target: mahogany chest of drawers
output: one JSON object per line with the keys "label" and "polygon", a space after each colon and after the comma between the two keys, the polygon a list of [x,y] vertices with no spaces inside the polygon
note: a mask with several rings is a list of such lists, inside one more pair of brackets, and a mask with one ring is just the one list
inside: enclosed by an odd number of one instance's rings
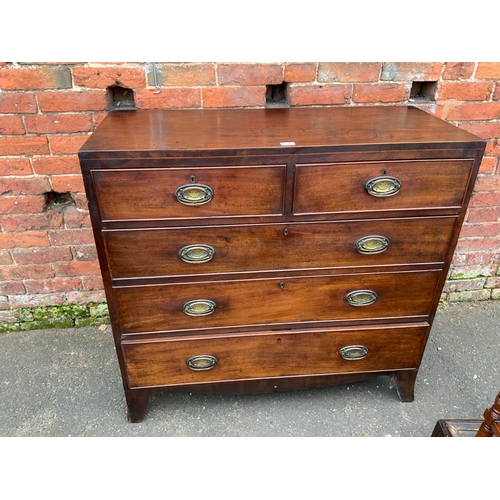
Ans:
{"label": "mahogany chest of drawers", "polygon": [[125,392],[130,422],[142,421],[151,394],[162,390],[214,393],[255,393],[320,387],[385,375],[394,377],[401,401],[413,401],[415,380],[486,143],[476,137],[414,107],[372,107],[111,111],[79,153]]}

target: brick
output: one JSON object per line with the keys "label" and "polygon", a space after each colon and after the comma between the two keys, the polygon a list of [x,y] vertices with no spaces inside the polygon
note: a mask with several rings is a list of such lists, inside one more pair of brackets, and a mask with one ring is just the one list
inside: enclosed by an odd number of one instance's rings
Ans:
{"label": "brick", "polygon": [[293,106],[310,105],[321,105],[346,104],[350,102],[350,100],[352,89],[352,85],[333,84],[319,85],[302,85],[300,86],[291,84],[289,88],[289,104]]}
{"label": "brick", "polygon": [[465,121],[494,120],[500,118],[500,102],[476,103],[465,102],[452,107],[447,111],[446,120]]}
{"label": "brick", "polygon": [[95,245],[80,245],[72,247],[72,252],[75,260],[82,261],[97,261],[98,257],[97,252]]}
{"label": "brick", "polygon": [[339,82],[343,83],[354,82],[378,82],[381,72],[381,63],[362,63],[358,62],[350,63],[344,63],[320,62],[318,66],[318,82]]}
{"label": "brick", "polygon": [[91,223],[90,216],[88,212],[79,210],[75,207],[68,207],[64,212],[64,224],[65,228],[70,229],[91,228]]}
{"label": "brick", "polygon": [[83,87],[104,89],[110,86],[119,86],[133,89],[146,87],[146,80],[145,73],[142,69],[121,67],[116,68],[108,67],[76,67],[72,69],[75,85]]}
{"label": "brick", "polygon": [[45,205],[45,198],[42,194],[38,196],[22,196],[0,197],[0,213],[5,214],[24,214],[39,213],[44,211]]}
{"label": "brick", "polygon": [[49,134],[79,132],[85,132],[93,130],[94,126],[90,114],[69,114],[62,114],[40,115],[24,117],[28,133]]}
{"label": "brick", "polygon": [[465,238],[469,237],[496,236],[500,233],[500,221],[497,221],[485,223],[472,223],[468,221],[461,228],[460,236]]}
{"label": "brick", "polygon": [[284,79],[283,69],[281,65],[269,64],[219,64],[217,68],[218,80],[219,85],[260,85],[281,84]]}
{"label": "brick", "polygon": [[476,192],[485,191],[500,191],[500,175],[481,175],[477,177],[476,184],[474,185],[474,189]]}
{"label": "brick", "polygon": [[104,291],[71,291],[66,293],[66,299],[68,303],[76,303],[80,304],[85,303],[94,303],[105,302],[106,298]]}
{"label": "brick", "polygon": [[[157,66],[158,82],[159,86],[175,86],[182,87],[216,85],[215,68],[213,64],[163,64]],[[149,86],[154,86],[154,76],[152,70],[147,75]]]}
{"label": "brick", "polygon": [[500,62],[479,62],[477,66],[475,77],[477,79],[485,79],[500,80]]}
{"label": "brick", "polygon": [[68,262],[54,263],[54,268],[57,276],[63,277],[68,276],[82,276],[101,275],[100,267],[98,262],[94,261],[72,261]]}
{"label": "brick", "polygon": [[94,113],[93,118],[94,116],[94,120],[95,126],[99,125],[102,121],[107,115],[109,113]]}
{"label": "brick", "polygon": [[57,176],[53,175],[50,179],[52,185],[52,189],[56,192],[85,192],[82,175],[65,175]]}
{"label": "brick", "polygon": [[89,90],[85,91],[51,92],[37,93],[38,104],[42,112],[60,112],[83,111],[102,111],[108,108],[107,92],[103,90]]}
{"label": "brick", "polygon": [[12,113],[10,114],[19,113],[28,114],[37,112],[37,107],[34,94],[14,92],[10,93],[1,92],[0,95],[0,113]]}
{"label": "brick", "polygon": [[66,302],[66,298],[65,294],[61,292],[45,294],[39,294],[19,295],[10,297],[10,303],[13,308],[22,308],[48,306],[60,305]]}
{"label": "brick", "polygon": [[0,282],[0,295],[20,295],[26,293],[25,290],[23,283],[14,281],[9,281],[11,282]]}
{"label": "brick", "polygon": [[398,84],[388,83],[386,84],[358,84],[354,85],[353,97],[353,101],[357,103],[384,103],[403,102],[407,101],[410,95],[410,86],[406,84]]}
{"label": "brick", "polygon": [[484,252],[479,252],[475,252],[467,253],[455,253],[453,259],[453,265],[487,265],[494,261],[498,257],[496,253],[490,251]]}
{"label": "brick", "polygon": [[71,195],[75,203],[77,209],[80,210],[88,211],[88,203],[87,198],[85,193],[79,193],[73,192]]}
{"label": "brick", "polygon": [[6,115],[4,116],[0,115],[0,134],[6,135],[25,134],[25,129],[24,124],[21,117],[16,115]]}
{"label": "brick", "polygon": [[490,276],[494,276],[495,270],[495,266],[489,265],[491,266],[469,266],[455,267],[451,269],[450,275],[450,279],[470,279],[475,278],[481,276],[489,277]]}
{"label": "brick", "polygon": [[41,155],[49,153],[47,138],[43,137],[21,136],[13,137],[0,137],[0,155]]}
{"label": "brick", "polygon": [[437,100],[482,101],[489,100],[493,90],[494,84],[491,82],[439,82],[436,97]]}
{"label": "brick", "polygon": [[470,203],[470,207],[483,207],[500,206],[500,190],[495,191],[491,191],[479,192],[474,193]]}
{"label": "brick", "polygon": [[202,89],[203,107],[207,108],[228,107],[239,107],[260,106],[264,106],[266,100],[265,96],[266,88],[265,86],[251,86],[249,87],[217,87],[211,88],[207,87]]}
{"label": "brick", "polygon": [[69,155],[67,156],[62,156],[40,157],[32,159],[33,167],[36,174],[44,174],[49,175],[58,174],[62,175],[69,174],[77,174],[81,173],[79,161],[77,155]]}
{"label": "brick", "polygon": [[491,207],[481,208],[472,207],[469,211],[467,221],[471,223],[479,223],[492,222],[500,220],[500,206],[495,207]]}
{"label": "brick", "polygon": [[6,177],[0,178],[0,195],[18,196],[19,195],[31,195],[42,194],[51,190],[48,178],[44,176],[37,176],[29,177],[25,176],[23,177]]}
{"label": "brick", "polygon": [[41,67],[39,68],[27,68],[5,69],[0,69],[0,88],[4,90],[23,90],[46,89],[64,89],[72,87],[71,74],[69,68],[61,67]]}
{"label": "brick", "polygon": [[422,110],[439,118],[444,119],[444,115],[446,111],[446,105],[440,104],[434,102],[428,103],[424,103],[416,101],[410,101],[412,105]]}
{"label": "brick", "polygon": [[86,276],[82,276],[81,281],[82,279],[83,287],[86,290],[102,290],[104,286],[103,281],[101,276],[92,276],[88,277]]}
{"label": "brick", "polygon": [[446,62],[442,77],[443,80],[465,80],[471,77],[475,67],[475,63],[471,62]]}
{"label": "brick", "polygon": [[86,141],[89,137],[89,135],[58,135],[49,137],[50,148],[53,154],[76,154]]}
{"label": "brick", "polygon": [[33,280],[25,280],[24,283],[27,293],[33,294],[57,292],[64,292],[72,290],[82,290],[82,281],[78,278],[53,278],[55,279]]}
{"label": "brick", "polygon": [[494,157],[490,157],[484,156],[480,165],[479,173],[484,174],[491,174],[495,173],[497,164],[498,162],[498,158]]}
{"label": "brick", "polygon": [[500,83],[497,82],[496,85],[495,91],[493,97],[494,100],[500,100]]}
{"label": "brick", "polygon": [[415,62],[405,62],[393,63],[382,63],[381,81],[401,81],[405,82],[412,81],[438,81],[440,77],[443,67],[443,63]]}
{"label": "brick", "polygon": [[485,155],[492,156],[500,156],[500,141],[498,140],[491,140],[487,142],[485,150]]}
{"label": "brick", "polygon": [[6,215],[0,216],[0,222],[5,232],[17,232],[37,230],[52,228],[62,228],[63,218],[62,213],[51,210],[40,214],[36,214]]}
{"label": "brick", "polygon": [[57,246],[75,245],[88,244],[94,244],[94,241],[92,229],[66,229],[62,230],[49,231],[49,237],[52,245]]}
{"label": "brick", "polygon": [[471,279],[455,280],[451,280],[446,282],[444,289],[444,291],[449,292],[457,292],[473,290],[482,290],[486,282],[486,278],[481,278]]}
{"label": "brick", "polygon": [[43,247],[50,246],[50,242],[46,231],[33,231],[32,232],[16,233],[0,233],[0,248],[8,248],[21,247],[25,248],[30,247]]}
{"label": "brick", "polygon": [[12,254],[14,259],[17,264],[22,265],[44,264],[62,261],[69,261],[73,259],[70,247],[47,247],[43,248],[17,249],[12,250]]}
{"label": "brick", "polygon": [[187,108],[194,107],[201,107],[201,91],[197,88],[163,88],[159,94],[154,94],[155,90],[147,89],[137,91],[135,97],[135,101],[138,108],[143,109]]}
{"label": "brick", "polygon": [[36,265],[24,265],[6,266],[0,269],[0,279],[7,281],[29,279],[34,279],[51,278],[55,276],[52,264],[38,264]]}
{"label": "brick", "polygon": [[0,158],[0,176],[13,176],[32,175],[33,173],[30,162],[28,158],[7,158],[3,157],[5,158]]}
{"label": "brick", "polygon": [[303,83],[312,82],[316,80],[317,64],[315,63],[286,63],[284,70],[284,81],[291,83]]}
{"label": "brick", "polygon": [[449,294],[448,299],[451,302],[472,302],[485,300],[489,300],[491,297],[491,292],[488,290],[474,290],[472,291],[453,292]]}
{"label": "brick", "polygon": [[459,127],[469,132],[478,136],[483,139],[491,139],[500,137],[500,122],[479,122],[462,122],[458,123]]}
{"label": "brick", "polygon": [[11,254],[9,250],[0,250],[0,265],[9,265],[13,263],[13,260]]}
{"label": "brick", "polygon": [[494,237],[486,237],[474,238],[460,239],[457,245],[457,252],[482,251],[486,251],[499,248],[500,242],[500,237],[496,236]]}
{"label": "brick", "polygon": [[484,287],[487,288],[500,288],[500,278],[498,277],[493,277],[487,279],[485,284]]}

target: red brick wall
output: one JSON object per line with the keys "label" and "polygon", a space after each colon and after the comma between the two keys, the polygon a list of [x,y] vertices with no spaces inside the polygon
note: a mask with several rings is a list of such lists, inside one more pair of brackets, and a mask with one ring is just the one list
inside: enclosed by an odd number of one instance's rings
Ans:
{"label": "red brick wall", "polygon": [[[0,63],[0,309],[101,301],[104,297],[76,152],[110,108],[108,87],[117,85],[132,89],[137,108],[262,107],[266,105],[266,85],[288,83],[288,103],[292,106],[327,105],[415,105],[487,140],[488,144],[468,214],[454,259],[445,297],[451,300],[500,298],[499,269],[500,241],[500,63],[277,63],[269,64],[225,63],[157,63],[161,92],[156,94],[151,63]],[[411,84],[415,82],[438,82],[430,88],[434,102],[421,103],[410,101]],[[46,194],[51,191],[71,193],[74,203],[47,208]]]}

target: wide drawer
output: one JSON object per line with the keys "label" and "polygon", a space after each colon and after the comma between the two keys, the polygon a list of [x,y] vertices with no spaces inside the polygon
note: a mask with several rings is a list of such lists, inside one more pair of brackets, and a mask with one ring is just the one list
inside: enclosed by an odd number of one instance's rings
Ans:
{"label": "wide drawer", "polygon": [[473,160],[435,160],[433,161],[402,161],[355,163],[303,164],[296,166],[295,176],[293,210],[293,214],[331,213],[343,211],[375,211],[426,208],[455,208],[457,212],[462,203],[473,165]]}
{"label": "wide drawer", "polygon": [[181,218],[194,218],[269,215],[283,214],[283,192],[285,169],[284,165],[267,166],[199,168],[195,167],[159,169],[160,168],[93,170],[92,175],[102,220],[170,219]]}
{"label": "wide drawer", "polygon": [[[325,276],[243,280],[118,287],[113,288],[120,326],[123,333],[133,333],[184,330],[264,324],[274,324],[380,318],[418,316],[429,315],[441,271],[417,271],[411,272]],[[355,304],[349,303],[349,297]]]}
{"label": "wide drawer", "polygon": [[166,339],[144,342],[124,342],[123,346],[127,375],[131,387],[161,386],[259,378],[392,370],[418,367],[428,326],[425,322],[413,325],[381,328],[372,327],[349,330],[317,330],[288,333],[265,332],[249,335],[230,336],[181,340]]}
{"label": "wide drawer", "polygon": [[455,223],[455,217],[435,217],[339,222],[247,225],[133,230],[103,230],[104,241],[113,279],[121,278],[263,271],[273,270],[314,269],[350,266],[370,266],[421,263],[443,263]]}

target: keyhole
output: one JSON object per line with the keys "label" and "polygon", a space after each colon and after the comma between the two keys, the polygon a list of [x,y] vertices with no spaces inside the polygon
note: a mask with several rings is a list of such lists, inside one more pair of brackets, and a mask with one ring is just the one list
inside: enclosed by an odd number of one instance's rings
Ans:
{"label": "keyhole", "polygon": [[196,181],[196,177],[193,175],[190,176],[190,181],[191,183],[195,183]]}
{"label": "keyhole", "polygon": [[281,343],[282,338],[281,340],[281,338],[277,338],[277,343]]}
{"label": "keyhole", "polygon": [[386,175],[387,172],[385,168],[383,171],[383,175]]}
{"label": "keyhole", "polygon": [[288,228],[285,228],[284,231],[284,235],[287,236],[288,234]]}
{"label": "keyhole", "polygon": [[281,289],[283,290],[285,286],[285,284],[282,280],[279,284],[280,289]]}

